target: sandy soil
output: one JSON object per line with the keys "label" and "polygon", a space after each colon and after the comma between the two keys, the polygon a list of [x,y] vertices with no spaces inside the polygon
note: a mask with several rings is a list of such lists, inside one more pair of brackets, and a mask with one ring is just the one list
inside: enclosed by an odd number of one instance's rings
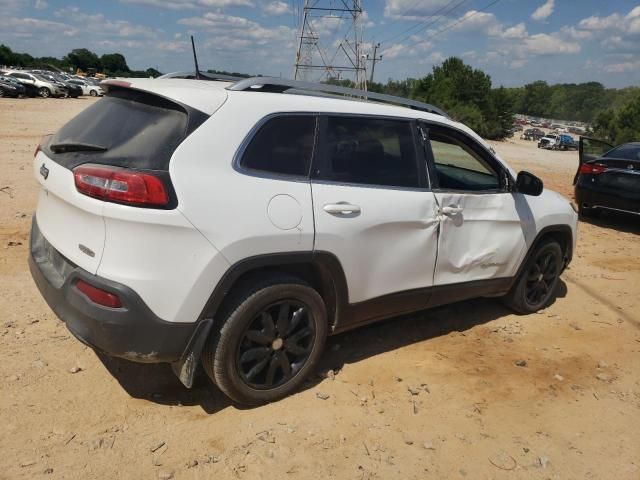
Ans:
{"label": "sandy soil", "polygon": [[[515,316],[493,299],[479,299],[397,319],[331,338],[321,370],[334,369],[335,375],[317,375],[300,393],[277,403],[253,409],[235,408],[203,377],[192,391],[184,389],[166,366],[146,366],[100,357],[74,339],[44,304],[32,282],[26,263],[28,231],[36,200],[36,185],[31,172],[32,153],[41,135],[52,132],[94,100],[1,100],[0,110],[0,478],[222,478],[485,479],[640,479],[640,227],[636,220],[617,217],[581,225],[577,253],[569,270],[564,274],[557,301],[545,311],[531,316]],[[577,153],[539,151],[533,142],[511,140],[493,145],[516,169],[527,169],[543,178],[546,185],[570,196]]]}

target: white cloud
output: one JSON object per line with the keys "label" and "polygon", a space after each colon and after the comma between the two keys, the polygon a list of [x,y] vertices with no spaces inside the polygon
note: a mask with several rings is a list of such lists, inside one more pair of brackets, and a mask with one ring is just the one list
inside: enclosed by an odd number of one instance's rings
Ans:
{"label": "white cloud", "polygon": [[110,20],[100,13],[94,14],[89,14],[82,11],[77,7],[68,7],[57,11],[53,14],[57,17],[74,24],[83,29],[99,36],[122,37],[142,37],[151,39],[157,37],[157,32],[148,26],[133,23],[123,20]]}
{"label": "white cloud", "polygon": [[46,9],[48,5],[48,2],[45,0],[36,0],[34,6],[35,9],[40,10]]}
{"label": "white cloud", "polygon": [[532,19],[538,21],[545,20],[553,13],[555,5],[555,0],[547,0],[544,4],[537,8],[531,16]]}
{"label": "white cloud", "polygon": [[452,9],[447,8],[452,2],[448,0],[385,0],[384,16],[396,19],[413,20],[418,20],[427,18],[435,15],[439,16],[452,11]]}
{"label": "white cloud", "polygon": [[580,45],[576,42],[570,42],[564,41],[555,35],[543,34],[537,34],[529,37],[524,40],[526,51],[531,54],[538,55],[572,54],[580,52]]}
{"label": "white cloud", "polygon": [[175,10],[179,10],[201,8],[221,8],[235,6],[254,6],[254,3],[250,0],[120,0],[121,3],[145,5],[146,6]]}
{"label": "white cloud", "polygon": [[579,28],[587,30],[604,30],[614,28],[619,26],[622,22],[622,17],[619,13],[615,13],[605,17],[592,16],[584,19],[579,22]]}
{"label": "white cloud", "polygon": [[280,0],[276,0],[263,5],[262,8],[265,14],[269,16],[278,16],[286,14],[293,12],[292,11],[289,4],[285,2]]}
{"label": "white cloud", "polygon": [[520,23],[512,27],[506,29],[502,34],[503,38],[510,39],[515,39],[524,38],[528,36],[528,32],[524,23]]}
{"label": "white cloud", "polygon": [[640,61],[628,61],[630,62],[625,62],[613,64],[610,64],[605,67],[607,71],[615,73],[622,73],[635,72],[640,71]]}

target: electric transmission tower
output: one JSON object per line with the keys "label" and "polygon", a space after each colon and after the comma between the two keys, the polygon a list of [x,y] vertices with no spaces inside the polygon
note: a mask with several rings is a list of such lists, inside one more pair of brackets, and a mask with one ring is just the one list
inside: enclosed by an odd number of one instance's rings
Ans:
{"label": "electric transmission tower", "polygon": [[349,79],[355,82],[357,88],[366,89],[366,65],[367,55],[364,55],[362,37],[363,33],[362,16],[363,11],[360,0],[304,0],[304,6],[300,23],[297,51],[294,66],[294,79],[312,81],[340,80]]}

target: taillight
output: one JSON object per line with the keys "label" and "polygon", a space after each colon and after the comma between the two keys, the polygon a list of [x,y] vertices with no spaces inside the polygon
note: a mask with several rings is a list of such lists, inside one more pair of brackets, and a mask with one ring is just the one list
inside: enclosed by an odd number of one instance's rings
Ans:
{"label": "taillight", "polygon": [[582,174],[588,174],[597,175],[603,173],[607,171],[607,167],[604,165],[596,163],[585,163],[580,166],[579,171]]}
{"label": "taillight", "polygon": [[169,197],[163,181],[153,174],[120,168],[95,165],[81,165],[74,169],[75,184],[78,191],[86,195],[106,201],[142,206],[166,206],[169,202]]}
{"label": "taillight", "polygon": [[77,289],[88,297],[93,302],[100,305],[112,308],[121,308],[122,304],[120,299],[117,295],[101,289],[90,284],[82,280],[78,280],[75,285]]}

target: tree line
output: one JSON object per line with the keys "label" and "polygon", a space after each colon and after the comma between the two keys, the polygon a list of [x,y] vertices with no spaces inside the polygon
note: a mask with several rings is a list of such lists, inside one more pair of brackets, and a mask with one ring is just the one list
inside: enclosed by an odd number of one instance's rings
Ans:
{"label": "tree line", "polygon": [[27,53],[14,52],[7,45],[0,45],[0,65],[27,68],[33,68],[48,69],[52,67],[68,72],[74,73],[79,69],[84,72],[95,71],[109,76],[130,77],[156,77],[162,74],[152,67],[145,70],[131,70],[127,64],[124,55],[117,53],[105,54],[101,56],[85,48],[74,49],[62,58],[50,57],[34,57]]}
{"label": "tree line", "polygon": [[[441,64],[433,67],[432,72],[419,79],[389,80],[385,83],[370,82],[367,88],[371,91],[409,98],[430,103],[444,110],[454,119],[464,123],[486,139],[500,139],[506,137],[512,127],[514,113],[557,120],[586,122],[592,125],[596,136],[617,143],[640,139],[640,87],[629,87],[621,89],[605,88],[600,82],[549,85],[546,81],[536,81],[517,88],[494,87],[490,76],[481,70],[472,68],[457,57],[450,57]],[[80,69],[85,72],[92,70],[112,76],[133,77],[159,76],[160,72],[152,68],[142,71],[130,70],[123,54],[113,53],[100,56],[85,48],[74,49],[62,58],[48,57],[33,57],[29,54],[13,52],[9,47],[0,44],[0,65],[37,68],[55,67],[66,71]],[[354,83],[349,80],[332,80],[328,83],[352,87]],[[239,73],[209,70],[213,73],[222,73],[245,77],[249,75]]]}

